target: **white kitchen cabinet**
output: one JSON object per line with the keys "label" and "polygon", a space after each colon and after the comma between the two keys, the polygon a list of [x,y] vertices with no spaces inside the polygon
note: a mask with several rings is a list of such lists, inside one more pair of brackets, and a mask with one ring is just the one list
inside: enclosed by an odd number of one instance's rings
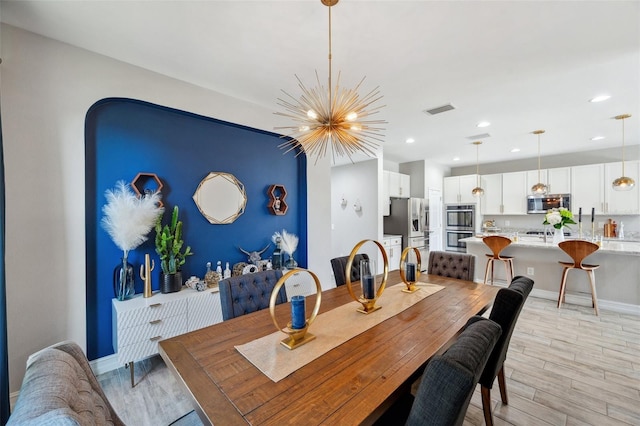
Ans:
{"label": "white kitchen cabinet", "polygon": [[572,190],[571,181],[571,167],[564,167],[562,168],[552,168],[547,170],[548,178],[548,193],[553,194],[571,194]]}
{"label": "white kitchen cabinet", "polygon": [[383,173],[383,216],[387,216],[390,215],[390,204],[389,199],[390,197],[403,198],[410,198],[410,175],[407,175],[395,172],[385,170]]}
{"label": "white kitchen cabinet", "polygon": [[526,197],[528,193],[527,186],[527,176],[525,172],[502,173],[502,213],[506,215],[512,215],[527,214],[527,202]]}
{"label": "white kitchen cabinet", "polygon": [[514,172],[510,173],[483,175],[481,179],[484,194],[481,198],[481,211],[483,215],[495,215],[506,214],[513,215],[526,214],[527,178],[527,172]]}
{"label": "white kitchen cabinet", "polygon": [[410,198],[410,176],[404,174],[388,171],[384,172],[388,175],[388,189],[389,197],[393,197]]}
{"label": "white kitchen cabinet", "polygon": [[443,197],[445,204],[475,204],[479,201],[472,195],[472,191],[477,185],[477,175],[465,175],[461,176],[445,177],[443,183],[444,192]]}
{"label": "white kitchen cabinet", "polygon": [[527,177],[526,187],[528,195],[532,194],[531,187],[540,181],[547,186],[548,194],[571,194],[571,167],[562,167],[564,168],[540,169],[540,178],[538,178],[538,169],[526,171]]}
{"label": "white kitchen cabinet", "polygon": [[383,246],[386,252],[389,264],[389,271],[399,269],[400,262],[402,251],[402,236],[393,236],[391,237],[385,237],[383,240]]}
{"label": "white kitchen cabinet", "polygon": [[572,196],[571,203],[571,210],[576,213],[581,206],[584,213],[590,213],[592,208],[595,208],[595,214],[605,214],[604,189],[604,164],[593,164],[591,165],[577,166],[571,167]]}
{"label": "white kitchen cabinet", "polygon": [[481,208],[481,213],[484,215],[497,215],[502,214],[502,174],[493,174],[489,175],[483,175],[481,178],[481,186],[484,190],[484,194],[481,198],[480,202]]}
{"label": "white kitchen cabinet", "polygon": [[389,171],[383,171],[383,189],[382,193],[383,205],[383,209],[382,216],[390,216],[390,204],[389,181]]}
{"label": "white kitchen cabinet", "polygon": [[612,182],[617,178],[622,176],[622,162],[605,163],[605,175],[604,179],[605,191],[605,202],[604,209],[606,214],[640,214],[640,183],[639,179],[640,171],[640,161],[625,161],[625,168],[624,175],[633,179],[636,183],[635,187],[628,191],[617,191],[613,189]]}

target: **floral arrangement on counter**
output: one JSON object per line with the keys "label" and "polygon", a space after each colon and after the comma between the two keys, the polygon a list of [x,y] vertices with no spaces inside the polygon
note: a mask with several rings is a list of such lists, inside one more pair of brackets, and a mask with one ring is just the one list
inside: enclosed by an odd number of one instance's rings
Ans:
{"label": "floral arrangement on counter", "polygon": [[544,225],[552,225],[556,229],[561,229],[565,226],[572,224],[576,224],[576,222],[574,221],[572,212],[567,209],[563,207],[558,208],[554,208],[550,210],[545,214],[545,218],[543,222]]}

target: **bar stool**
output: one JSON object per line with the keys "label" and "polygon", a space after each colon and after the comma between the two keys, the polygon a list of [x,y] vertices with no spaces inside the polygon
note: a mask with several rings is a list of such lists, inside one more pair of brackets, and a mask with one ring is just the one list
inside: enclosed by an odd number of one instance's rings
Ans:
{"label": "bar stool", "polygon": [[491,284],[494,285],[494,261],[499,260],[505,262],[505,269],[507,276],[512,280],[514,277],[513,257],[507,256],[501,256],[500,254],[502,250],[511,244],[511,240],[507,237],[495,235],[496,236],[488,236],[483,238],[483,242],[492,250],[492,254],[485,254],[489,258],[487,262],[485,273],[484,283],[487,284],[487,278],[489,273],[489,269],[491,266]]}
{"label": "bar stool", "polygon": [[569,269],[578,269],[586,271],[590,281],[592,296],[592,306],[595,310],[596,315],[599,316],[595,284],[595,276],[594,271],[601,265],[591,265],[582,263],[585,258],[599,249],[598,245],[588,241],[582,240],[570,240],[558,243],[558,246],[573,259],[573,262],[558,262],[564,267],[560,289],[558,303],[558,309],[565,300],[566,283]]}

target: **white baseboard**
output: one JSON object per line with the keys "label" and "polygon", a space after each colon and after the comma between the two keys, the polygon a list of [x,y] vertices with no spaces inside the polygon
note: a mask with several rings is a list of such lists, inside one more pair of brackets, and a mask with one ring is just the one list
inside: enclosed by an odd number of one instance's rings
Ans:
{"label": "white baseboard", "polygon": [[113,354],[91,361],[90,362],[91,368],[96,376],[119,368],[125,365],[119,363],[117,354]]}
{"label": "white baseboard", "polygon": [[[607,310],[619,313],[628,314],[640,315],[640,306],[636,305],[619,302],[598,299],[598,307],[601,309]],[[590,307],[592,304],[591,295],[589,294],[582,295],[574,294],[566,294],[565,299],[566,303]],[[532,296],[544,299],[558,301],[558,292],[545,290],[536,289],[534,288],[531,293]]]}
{"label": "white baseboard", "polygon": [[[640,315],[640,305],[636,305],[619,302],[598,299],[598,304],[599,308],[619,313],[627,314]],[[591,306],[592,303],[590,294],[581,295],[575,294],[566,294],[565,298],[566,303],[584,306]],[[557,301],[559,292],[546,290],[537,289],[534,287],[531,292],[531,296],[543,299]],[[508,285],[505,281],[495,280],[494,285],[501,287],[507,287]],[[485,282],[481,280],[475,280],[476,283],[482,284]]]}

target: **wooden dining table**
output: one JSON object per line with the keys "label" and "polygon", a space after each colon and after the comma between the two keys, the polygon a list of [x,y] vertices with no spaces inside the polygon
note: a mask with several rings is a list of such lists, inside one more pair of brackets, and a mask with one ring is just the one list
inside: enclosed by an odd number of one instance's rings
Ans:
{"label": "wooden dining table", "polygon": [[[195,410],[205,424],[228,425],[264,425],[305,424],[348,425],[371,424],[404,392],[408,392],[412,382],[419,377],[430,359],[450,346],[471,316],[485,312],[491,306],[498,287],[433,275],[422,274],[419,281],[445,286],[443,289],[338,346],[277,382],[272,381],[234,348],[276,331],[268,309],[259,311],[159,342],[160,355],[193,400]],[[345,285],[322,292],[320,314],[353,301]],[[275,313],[279,324],[286,323],[291,316],[289,302],[276,306]],[[388,285],[401,282],[399,271],[390,271]],[[314,303],[315,296],[309,296],[309,304]],[[304,350],[303,345],[294,351]]]}

